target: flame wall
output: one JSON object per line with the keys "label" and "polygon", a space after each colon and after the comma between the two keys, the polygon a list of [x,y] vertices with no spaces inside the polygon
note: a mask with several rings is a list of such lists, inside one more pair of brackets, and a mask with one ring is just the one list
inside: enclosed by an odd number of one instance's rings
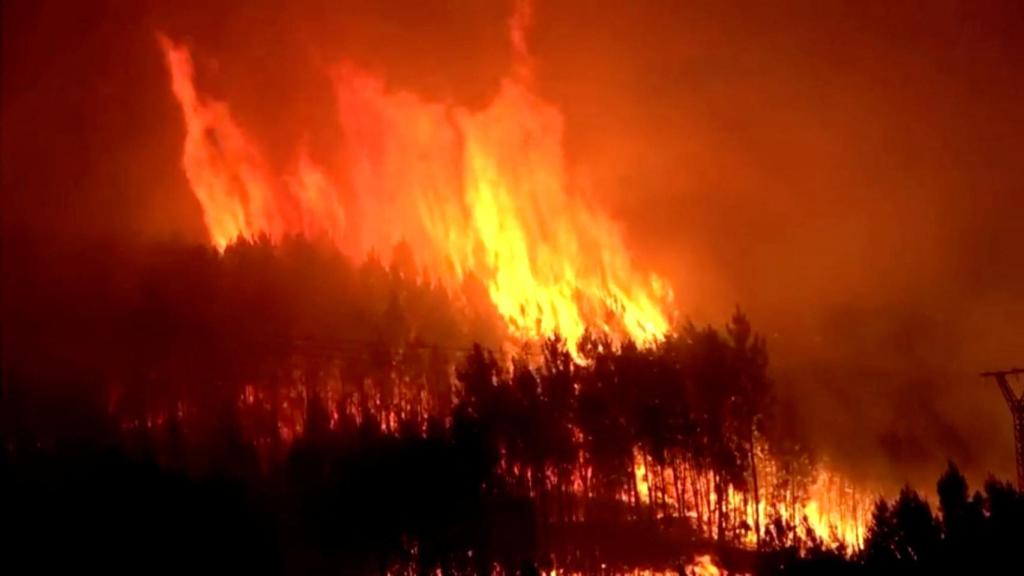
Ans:
{"label": "flame wall", "polygon": [[[327,238],[359,260],[371,254],[390,254],[399,243],[408,247],[425,274],[457,289],[470,275],[484,283],[495,307],[508,323],[512,334],[527,340],[560,333],[574,346],[588,329],[647,342],[668,330],[671,292],[660,278],[635,271],[618,227],[604,212],[570,189],[563,149],[564,120],[559,110],[531,93],[525,53],[521,54],[515,76],[504,79],[492,102],[480,110],[427,101],[413,93],[389,89],[384,81],[346,62],[334,68],[332,75],[344,146],[339,152],[349,179],[340,185],[304,151],[297,151],[293,167],[283,175],[275,174],[223,102],[199,94],[189,50],[161,36],[174,93],[187,126],[182,163],[213,243],[222,248],[238,237],[301,235]],[[513,20],[513,38],[521,38],[525,19],[519,12]]]}

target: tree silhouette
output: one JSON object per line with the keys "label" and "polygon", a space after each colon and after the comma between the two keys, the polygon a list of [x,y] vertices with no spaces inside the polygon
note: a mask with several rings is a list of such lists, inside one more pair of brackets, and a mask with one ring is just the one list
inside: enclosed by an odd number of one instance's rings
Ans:
{"label": "tree silhouette", "polygon": [[[75,550],[68,558],[89,566],[151,572],[145,558],[174,556],[169,572],[208,569],[311,573],[487,573],[562,569],[587,573],[677,563],[679,551],[700,543],[731,551],[758,536],[765,573],[805,570],[923,572],[942,566],[967,571],[978,565],[1014,565],[1024,521],[1020,493],[993,479],[974,495],[952,463],[937,485],[940,521],[917,493],[905,489],[896,501],[878,503],[865,550],[853,560],[811,530],[799,507],[815,464],[792,414],[773,394],[766,344],[739,310],[722,330],[686,323],[644,346],[592,331],[574,351],[558,336],[511,351],[477,344],[495,336],[470,331],[495,311],[464,309],[473,280],[457,295],[403,266],[351,262],[332,248],[300,238],[257,238],[234,242],[224,252],[172,243],[128,249],[78,247],[33,265],[4,307],[8,328],[22,337],[5,348],[0,424],[5,523],[24,529],[15,552],[44,556],[39,544]],[[748,512],[760,498],[777,505],[748,525]],[[110,518],[120,529],[99,530],[100,518]]]}
{"label": "tree silhouette", "polygon": [[879,573],[892,574],[929,574],[936,570],[940,540],[940,529],[928,503],[922,499],[918,493],[908,486],[903,488],[894,504],[881,500],[876,504],[864,549],[865,561],[868,566]]}

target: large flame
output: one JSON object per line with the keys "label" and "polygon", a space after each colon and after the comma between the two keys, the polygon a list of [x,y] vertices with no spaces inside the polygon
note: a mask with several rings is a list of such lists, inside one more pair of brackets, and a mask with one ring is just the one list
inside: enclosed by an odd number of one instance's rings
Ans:
{"label": "large flame", "polygon": [[505,318],[512,334],[525,340],[558,333],[575,345],[587,328],[646,342],[666,332],[671,292],[658,277],[639,273],[632,264],[617,225],[570,186],[563,150],[564,120],[559,110],[531,92],[529,59],[524,40],[529,11],[521,8],[511,20],[511,37],[517,62],[489,105],[479,110],[426,100],[413,93],[389,89],[382,80],[348,63],[331,70],[345,146],[338,151],[348,182],[337,182],[304,152],[297,152],[292,171],[275,175],[224,103],[201,95],[196,88],[189,49],[161,37],[161,41],[186,126],[183,165],[191,187],[201,205],[211,240],[221,248],[239,236],[301,234],[329,238],[351,255],[388,254],[399,242],[409,246],[417,263],[450,287],[459,287],[469,275],[483,282],[496,309]]}
{"label": "large flame", "polygon": [[[668,331],[672,294],[660,278],[636,271],[617,225],[575,188],[567,170],[563,146],[564,120],[559,110],[533,93],[524,34],[530,12],[520,7],[510,25],[515,64],[488,105],[476,110],[448,103],[432,102],[410,92],[389,88],[385,81],[347,62],[327,71],[334,87],[343,146],[334,152],[345,176],[340,178],[300,148],[284,173],[270,169],[258,147],[242,129],[225,103],[198,93],[189,49],[166,38],[160,39],[186,129],[182,163],[190,186],[201,206],[211,241],[221,249],[240,236],[301,234],[325,238],[354,258],[390,253],[400,243],[409,248],[417,264],[456,293],[470,276],[480,280],[514,336],[527,340],[560,333],[573,350],[587,328],[647,343]],[[798,501],[764,496],[756,503],[729,486],[723,511],[753,526],[764,526],[771,510],[797,522],[801,520],[827,541],[859,548],[871,499],[852,493],[824,472]],[[692,482],[677,482],[670,466],[663,499],[705,516],[697,522],[711,538],[716,519],[710,472],[689,469]],[[654,505],[646,460],[638,450],[634,472],[637,499],[644,505]],[[705,556],[691,566],[692,573],[717,574],[719,569]],[[748,529],[748,545],[756,541]]]}

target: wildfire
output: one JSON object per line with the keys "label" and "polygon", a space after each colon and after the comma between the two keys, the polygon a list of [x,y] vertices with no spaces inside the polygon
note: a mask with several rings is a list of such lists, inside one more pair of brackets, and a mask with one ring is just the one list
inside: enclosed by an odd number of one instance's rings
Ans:
{"label": "wildfire", "polygon": [[198,93],[189,49],[166,38],[160,40],[186,127],[182,164],[193,192],[200,203],[212,242],[222,248],[239,236],[300,234],[327,238],[352,257],[389,253],[401,242],[410,248],[417,263],[456,293],[469,276],[481,281],[513,336],[527,340],[559,333],[574,347],[587,328],[647,343],[668,331],[671,292],[661,279],[635,270],[619,228],[605,213],[587,202],[568,174],[563,147],[564,121],[561,111],[532,92],[525,34],[530,10],[524,4],[510,20],[510,36],[517,62],[489,105],[477,111],[448,103],[431,102],[409,92],[389,88],[384,81],[346,62],[331,71],[344,146],[335,153],[348,178],[338,178],[304,151],[296,152],[293,168],[280,175],[269,168],[257,146],[234,119],[227,104]]}
{"label": "wildfire", "polygon": [[[632,263],[621,231],[605,213],[591,203],[570,176],[563,149],[564,121],[561,111],[532,92],[530,60],[524,39],[530,11],[523,4],[510,21],[510,39],[517,59],[490,104],[478,110],[425,99],[417,94],[389,87],[384,80],[347,62],[330,69],[343,144],[327,162],[299,148],[289,169],[271,170],[259,147],[234,118],[227,104],[198,92],[189,49],[162,36],[160,40],[186,130],[181,166],[200,205],[212,243],[222,249],[238,237],[302,235],[326,239],[354,259],[389,253],[401,244],[409,249],[417,265],[457,295],[470,277],[482,282],[513,337],[526,341],[560,333],[573,351],[587,329],[648,343],[668,332],[673,294],[661,278],[639,272]],[[823,471],[808,490],[750,498],[750,493],[730,485],[718,492],[711,472],[684,464],[653,467],[636,449],[633,493],[622,497],[667,513],[694,514],[698,529],[711,538],[726,524],[750,546],[773,515],[828,542],[860,547],[870,501],[847,493]],[[692,565],[695,574],[718,574],[716,566],[705,556]],[[771,486],[769,474],[759,473],[760,486]],[[380,425],[393,428],[386,418]]]}
{"label": "wildfire", "polygon": [[859,549],[864,541],[874,501],[873,497],[864,492],[858,493],[849,482],[845,482],[837,475],[820,469],[815,481],[808,491],[809,497],[803,507],[803,512],[809,525],[815,533],[829,543],[843,543],[850,549]]}
{"label": "wildfire", "polygon": [[[843,545],[850,551],[860,549],[866,535],[874,500],[871,494],[856,489],[851,483],[822,464],[816,468],[812,482],[803,489],[772,493],[762,491],[757,501],[749,494],[730,485],[724,487],[723,505],[719,510],[713,471],[690,468],[684,464],[677,467],[669,466],[662,470],[652,470],[642,450],[634,449],[633,476],[639,502],[645,506],[654,506],[658,515],[670,514],[681,507],[686,510],[707,538],[714,538],[720,514],[724,524],[733,529],[741,522],[745,525],[740,541],[751,548],[757,544],[757,534],[752,530],[759,526],[763,531],[774,517],[791,526],[792,535],[799,537],[806,546],[811,536],[830,546]],[[771,461],[758,472],[759,481],[763,487],[772,483]],[[657,510],[658,498],[652,485],[654,479],[664,484],[662,508]],[[628,501],[630,495],[624,494],[622,499]]]}
{"label": "wildfire", "polygon": [[687,567],[686,574],[693,576],[719,576],[722,574],[721,570],[717,567],[709,555],[701,555],[696,557],[693,563]]}

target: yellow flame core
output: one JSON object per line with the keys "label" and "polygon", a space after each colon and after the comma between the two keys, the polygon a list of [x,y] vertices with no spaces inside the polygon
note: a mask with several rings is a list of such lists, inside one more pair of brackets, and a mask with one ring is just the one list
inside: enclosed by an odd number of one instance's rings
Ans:
{"label": "yellow flame core", "polygon": [[563,147],[564,120],[559,110],[531,92],[525,63],[503,82],[491,105],[479,110],[427,101],[412,93],[388,89],[383,81],[348,64],[339,66],[332,74],[345,145],[331,165],[342,166],[347,176],[343,185],[302,150],[297,154],[292,170],[275,175],[223,103],[198,94],[190,54],[186,48],[161,37],[174,91],[185,121],[186,133],[182,163],[192,190],[201,205],[212,243],[222,248],[239,236],[300,234],[328,238],[349,255],[388,254],[398,243],[406,243],[418,264],[453,289],[471,275],[482,282],[513,336],[528,340],[560,333],[573,349],[587,329],[647,343],[668,331],[671,292],[659,277],[639,273],[632,264],[619,228],[602,212],[571,191]]}
{"label": "yellow flame core", "polygon": [[694,562],[687,567],[687,574],[694,576],[721,576],[721,571],[715,564],[710,556],[711,555],[700,555],[695,558]]}

